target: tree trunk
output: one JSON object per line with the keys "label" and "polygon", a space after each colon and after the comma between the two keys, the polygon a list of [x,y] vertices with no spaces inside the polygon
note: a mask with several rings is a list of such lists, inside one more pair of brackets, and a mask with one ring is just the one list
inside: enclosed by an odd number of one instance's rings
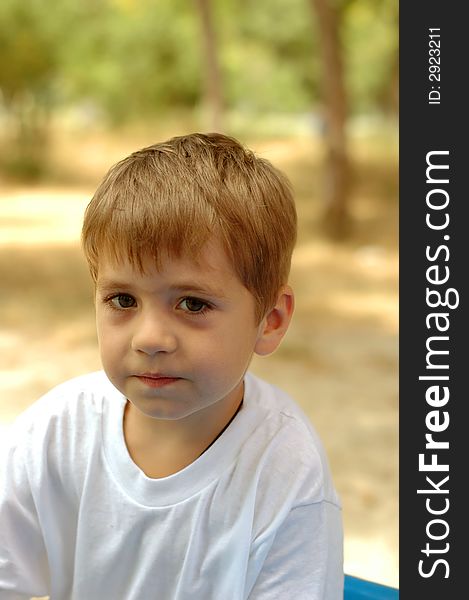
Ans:
{"label": "tree trunk", "polygon": [[195,0],[198,10],[201,23],[202,36],[204,48],[205,76],[205,100],[210,112],[210,123],[211,127],[214,132],[221,132],[223,127],[223,117],[224,107],[222,89],[221,74],[218,59],[216,38],[213,20],[211,0]]}
{"label": "tree trunk", "polygon": [[349,212],[350,180],[350,167],[347,150],[346,122],[347,118],[347,103],[339,28],[340,24],[340,17],[337,10],[330,0],[311,0],[311,5],[316,16],[320,40],[322,67],[322,78],[325,126],[325,137],[326,153],[324,198],[326,206],[324,216],[325,225],[329,233],[336,238],[345,238],[349,232],[351,221]]}
{"label": "tree trunk", "polygon": [[47,108],[34,94],[27,92],[9,96],[5,105],[6,110],[5,127],[5,137],[4,142],[9,149],[5,156],[0,157],[0,167],[7,175],[19,180],[31,182],[39,179],[47,169],[50,115]]}

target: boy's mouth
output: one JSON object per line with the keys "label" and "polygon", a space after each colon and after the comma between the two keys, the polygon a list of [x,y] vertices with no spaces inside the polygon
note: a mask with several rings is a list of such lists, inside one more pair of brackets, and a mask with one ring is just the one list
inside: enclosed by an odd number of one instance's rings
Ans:
{"label": "boy's mouth", "polygon": [[158,373],[144,373],[136,376],[141,382],[150,387],[162,387],[168,385],[177,381],[181,379],[181,378]]}

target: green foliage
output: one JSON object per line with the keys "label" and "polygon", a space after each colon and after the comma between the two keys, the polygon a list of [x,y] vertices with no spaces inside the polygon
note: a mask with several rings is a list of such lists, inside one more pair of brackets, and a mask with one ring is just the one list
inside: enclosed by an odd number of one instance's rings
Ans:
{"label": "green foliage", "polygon": [[39,1],[27,0],[21,3],[8,1],[3,2],[0,7],[0,21],[3,25],[0,29],[0,87],[3,93],[5,103],[10,104],[22,95],[32,93],[40,95],[49,85],[56,71],[58,49],[55,45],[55,40],[41,14]]}
{"label": "green foliage", "polygon": [[344,54],[346,69],[346,82],[353,109],[357,112],[367,112],[386,104],[386,97],[392,95],[393,77],[393,69],[397,65],[398,49],[398,5],[397,0],[349,0],[344,15],[343,40]]}
{"label": "green foliage", "polygon": [[37,180],[44,172],[47,159],[47,129],[49,112],[54,102],[54,89],[60,69],[60,55],[63,38],[63,27],[56,27],[57,23],[54,19],[49,20],[44,18],[48,4],[43,0],[25,0],[18,2],[11,0],[3,0],[0,7],[0,118],[3,104],[5,131],[2,141],[2,146],[9,149],[0,156],[0,166],[7,175],[26,180]]}
{"label": "green foliage", "polygon": [[268,5],[252,0],[242,0],[223,4],[224,11],[220,10],[217,21],[220,33],[223,64],[226,75],[227,95],[232,106],[249,109],[255,112],[271,111],[279,113],[284,112],[308,112],[312,109],[318,86],[318,72],[317,45],[312,32],[313,17],[307,0],[271,0]]}
{"label": "green foliage", "polygon": [[[114,122],[158,116],[173,108],[195,108],[203,98],[204,64],[200,22],[196,3],[191,0],[24,0],[1,0],[0,5],[0,105],[12,115],[22,103],[46,108],[83,103],[93,106]],[[271,0],[267,3],[250,0],[212,0],[211,6],[213,10],[226,105],[233,110],[247,110],[251,112],[304,113],[312,111],[319,96],[320,76],[320,55],[311,0]],[[354,112],[375,110],[389,92],[397,49],[397,0],[330,0],[335,2],[341,20],[346,76],[351,108]]]}
{"label": "green foliage", "polygon": [[64,59],[64,69],[68,75],[65,87],[68,98],[76,100],[85,97],[91,98],[104,109],[113,121],[123,121],[130,117],[141,118],[158,112],[163,107],[192,106],[198,101],[201,86],[197,26],[191,10],[191,4],[183,0],[163,0],[157,1],[143,0],[139,2],[107,2],[98,13],[93,5],[82,6],[81,13],[78,17],[81,25]]}

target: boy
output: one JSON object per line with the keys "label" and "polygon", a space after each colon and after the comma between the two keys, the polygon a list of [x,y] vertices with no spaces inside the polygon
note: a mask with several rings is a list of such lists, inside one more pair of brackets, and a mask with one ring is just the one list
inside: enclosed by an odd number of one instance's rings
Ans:
{"label": "boy", "polygon": [[196,134],[175,138],[134,153],[110,169],[86,210],[81,240],[95,285],[97,333],[104,371],[79,377],[54,388],[20,416],[13,427],[0,500],[0,599],[10,599],[49,594],[53,600],[144,600],[341,599],[343,591],[341,514],[323,448],[306,416],[286,394],[247,372],[253,354],[266,355],[275,351],[289,325],[293,309],[293,293],[287,282],[296,232],[296,211],[287,179],[271,165],[226,136]]}

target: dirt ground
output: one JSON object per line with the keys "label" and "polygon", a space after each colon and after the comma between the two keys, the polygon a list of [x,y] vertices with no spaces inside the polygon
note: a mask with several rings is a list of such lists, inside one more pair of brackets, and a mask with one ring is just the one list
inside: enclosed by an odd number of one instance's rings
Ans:
{"label": "dirt ground", "polygon": [[[296,293],[296,309],[292,325],[280,349],[272,357],[254,360],[251,370],[284,389],[294,397],[310,417],[326,446],[338,491],[342,499],[345,530],[345,569],[348,573],[398,586],[398,327],[397,171],[390,148],[355,145],[355,159],[369,174],[357,180],[352,209],[355,225],[351,239],[338,245],[322,234],[318,218],[320,203],[311,198],[310,189],[319,186],[318,150],[306,141],[291,143],[270,141],[258,145],[257,150],[287,172],[296,189],[300,226],[299,239],[293,262],[291,281]],[[89,143],[88,152],[81,151],[78,167],[89,174],[86,183],[25,187],[0,182],[0,284],[4,301],[0,331],[0,435],[7,429],[14,417],[54,384],[84,372],[100,368],[95,336],[91,286],[78,241],[83,212],[97,182],[111,164],[136,147],[104,146],[104,142]]]}

